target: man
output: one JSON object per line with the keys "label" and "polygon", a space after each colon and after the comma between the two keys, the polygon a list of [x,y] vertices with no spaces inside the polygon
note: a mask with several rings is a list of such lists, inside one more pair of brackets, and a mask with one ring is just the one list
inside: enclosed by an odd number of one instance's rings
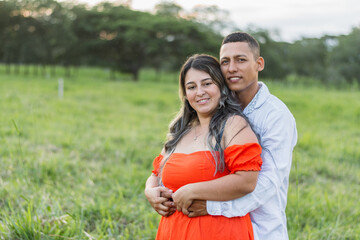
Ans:
{"label": "man", "polygon": [[[189,218],[207,214],[214,215],[222,215],[228,217],[243,216],[250,212],[255,239],[262,240],[277,240],[288,239],[285,210],[287,199],[287,194],[292,158],[292,152],[297,140],[297,134],[295,121],[292,115],[284,103],[270,93],[266,85],[258,80],[258,73],[264,69],[264,60],[260,55],[260,47],[256,40],[248,33],[235,32],[225,37],[220,50],[220,62],[222,72],[230,89],[235,93],[239,100],[245,114],[248,118],[254,130],[258,134],[260,143],[263,149],[261,154],[263,163],[255,190],[251,193],[239,199],[224,202],[204,201],[195,200],[189,209]],[[147,182],[145,193],[150,203],[159,214],[166,216],[170,216],[174,208],[168,200],[172,194],[165,187],[151,188],[151,184]],[[155,194],[159,197],[154,198]]]}

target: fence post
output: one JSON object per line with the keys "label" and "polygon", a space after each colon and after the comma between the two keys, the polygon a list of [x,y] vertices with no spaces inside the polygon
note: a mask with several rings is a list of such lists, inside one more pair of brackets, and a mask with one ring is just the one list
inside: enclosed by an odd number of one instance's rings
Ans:
{"label": "fence post", "polygon": [[59,78],[58,81],[58,95],[59,99],[62,99],[63,98],[64,90],[64,82],[63,78]]}

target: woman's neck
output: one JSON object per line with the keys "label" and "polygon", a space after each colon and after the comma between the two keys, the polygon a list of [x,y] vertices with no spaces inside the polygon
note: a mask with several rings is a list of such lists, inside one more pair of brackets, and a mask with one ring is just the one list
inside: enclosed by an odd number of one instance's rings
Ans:
{"label": "woman's neck", "polygon": [[202,117],[198,115],[199,125],[199,126],[201,130],[205,130],[209,128],[209,124],[210,124],[211,117]]}

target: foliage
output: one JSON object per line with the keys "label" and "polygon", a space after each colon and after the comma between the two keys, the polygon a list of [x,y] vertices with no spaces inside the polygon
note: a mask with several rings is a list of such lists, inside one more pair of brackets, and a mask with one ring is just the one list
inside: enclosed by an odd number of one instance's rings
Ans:
{"label": "foliage", "polygon": [[360,65],[360,28],[354,28],[350,34],[346,36],[340,36],[336,39],[337,43],[333,48],[329,57],[329,64],[331,67],[328,72],[328,82],[339,83],[345,82],[350,83],[356,82],[360,85],[360,70],[358,66]]}
{"label": "foliage", "polygon": [[326,73],[327,66],[326,65],[327,51],[325,43],[322,39],[314,39],[308,38],[310,39],[304,39],[297,41],[289,47],[289,53],[288,57],[290,64],[291,62],[291,67],[296,74],[302,76],[307,76],[307,77],[311,76],[319,79],[324,80]]}
{"label": "foliage", "polygon": [[211,29],[202,24],[174,16],[163,14],[153,15],[149,13],[131,10],[127,4],[121,5],[107,2],[103,2],[91,8],[84,5],[61,4],[53,0],[35,1],[8,1],[0,1],[3,24],[0,25],[0,60],[6,63],[25,64],[45,64],[66,66],[75,65],[106,66],[114,71],[130,72],[137,81],[140,69],[150,66],[159,69],[177,69],[186,57],[197,52],[203,52],[215,55],[218,51],[218,45],[222,37]]}
{"label": "foliage", "polygon": [[[218,57],[219,48],[224,34],[237,29],[230,19],[228,13],[214,5],[198,5],[187,12],[172,1],[161,1],[154,9],[155,15],[148,12],[135,11],[130,8],[131,1],[125,0],[114,3],[102,2],[92,7],[86,5],[60,2],[53,0],[0,0],[0,62],[8,64],[7,73],[11,71],[10,63],[15,66],[14,71],[19,72],[20,66],[25,66],[25,71],[29,71],[27,65],[52,66],[61,65],[66,67],[75,66],[88,66],[105,67],[111,70],[113,79],[117,72],[129,72],[136,81],[142,68],[154,68],[160,71],[178,69],[187,57],[195,53],[207,53]],[[261,73],[262,77],[282,80],[295,75],[301,78],[314,78],[322,84],[340,86],[346,84],[360,84],[360,46],[360,27],[355,27],[350,34],[338,36],[324,36],[320,38],[304,38],[292,43],[274,41],[274,32],[264,29],[249,26],[246,31],[255,36],[261,44],[261,54],[265,59],[265,70]]]}
{"label": "foliage", "polygon": [[[155,70],[140,71],[138,83],[125,80],[109,81],[107,72],[102,69],[90,68],[80,68],[72,78],[65,78],[64,97],[59,100],[57,81],[53,76],[49,78],[3,74],[5,70],[0,64],[0,107],[3,116],[0,127],[0,157],[1,161],[0,176],[0,239],[154,239],[159,218],[147,202],[143,193],[144,184],[152,169],[152,160],[161,150],[169,122],[179,108],[177,76],[163,73],[161,79]],[[360,234],[358,223],[360,216],[358,197],[360,190],[360,131],[358,125],[360,118],[360,105],[359,92],[350,90],[336,90],[297,85],[291,86],[265,80],[272,92],[286,103],[295,116],[299,135],[298,142],[294,152],[290,181],[287,210],[289,237],[294,240],[311,239],[357,239]],[[65,69],[58,67],[58,75],[65,75]]]}
{"label": "foliage", "polygon": [[173,2],[172,2],[163,1],[155,5],[154,9],[156,14],[159,15],[170,17],[180,18],[180,17],[183,13],[182,14],[183,10],[182,7],[177,4]]}
{"label": "foliage", "polygon": [[265,61],[265,68],[260,74],[261,77],[268,78],[279,79],[277,80],[283,79],[294,70],[289,66],[293,61],[285,61],[288,57],[290,45],[292,44],[284,42],[276,42],[272,37],[272,33],[267,30],[258,28],[249,28],[248,31],[250,34],[256,38],[260,45],[261,51],[261,55]]}

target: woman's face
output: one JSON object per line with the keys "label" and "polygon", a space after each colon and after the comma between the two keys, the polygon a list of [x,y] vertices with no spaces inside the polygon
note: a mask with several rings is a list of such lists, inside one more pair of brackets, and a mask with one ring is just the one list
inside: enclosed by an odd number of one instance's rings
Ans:
{"label": "woman's face", "polygon": [[212,115],[219,105],[220,97],[221,96],[219,87],[214,83],[212,79],[208,73],[191,68],[187,73],[185,77],[185,87],[186,97],[193,109],[197,112],[198,116],[208,117]]}

